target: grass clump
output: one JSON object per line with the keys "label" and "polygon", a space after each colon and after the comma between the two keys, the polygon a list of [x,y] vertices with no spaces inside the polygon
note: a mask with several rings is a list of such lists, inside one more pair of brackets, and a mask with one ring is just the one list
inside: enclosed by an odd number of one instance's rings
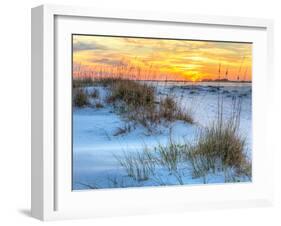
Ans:
{"label": "grass clump", "polygon": [[104,108],[104,105],[100,102],[96,102],[94,106],[96,107],[94,108],[101,109],[99,108]]}
{"label": "grass clump", "polygon": [[135,181],[139,182],[151,179],[157,183],[163,185],[167,185],[168,182],[164,182],[161,178],[161,175],[155,175],[155,168],[158,167],[164,168],[168,170],[170,176],[172,176],[177,180],[180,185],[184,184],[183,179],[183,174],[184,176],[183,170],[179,168],[179,164],[182,163],[183,158],[182,151],[185,145],[180,145],[173,142],[169,142],[171,143],[167,146],[159,145],[154,150],[150,150],[145,147],[142,152],[132,153],[124,153],[123,157],[118,157],[117,159],[126,172],[128,176],[133,178]]}
{"label": "grass clump", "polygon": [[215,125],[211,126],[210,128],[206,128],[199,136],[198,140],[195,146],[191,149],[193,156],[199,156],[201,155],[206,157],[206,159],[210,166],[214,164],[216,159],[219,159],[224,166],[236,167],[240,165],[244,159],[243,151],[245,144],[245,139],[241,138],[233,127],[228,124],[223,126]]}
{"label": "grass clump", "polygon": [[[218,119],[209,127],[205,128],[200,132],[195,144],[189,147],[186,153],[189,160],[192,166],[194,177],[200,177],[205,175],[209,172],[224,171],[231,169],[232,173],[238,176],[243,175],[247,175],[251,178],[251,163],[247,159],[245,151],[245,138],[239,134],[239,130],[241,106],[241,100],[236,98],[233,102],[233,111],[229,119],[223,119],[222,112],[218,113]],[[221,105],[218,109],[222,109]]]}
{"label": "grass clump", "polygon": [[124,155],[122,158],[116,157],[120,164],[125,170],[128,176],[139,182],[142,181],[148,180],[150,176],[154,174],[155,166],[152,155],[150,154],[148,150],[146,150],[142,152],[130,153],[124,153]]}
{"label": "grass clump", "polygon": [[111,90],[110,97],[113,102],[118,101],[122,101],[128,105],[128,107],[149,107],[154,104],[153,103],[155,99],[154,89],[146,84],[142,84],[138,82],[131,80],[117,79],[111,86]]}
{"label": "grass clump", "polygon": [[98,109],[104,107],[103,103],[98,99],[100,95],[99,96],[99,91],[96,89],[92,89],[94,90],[90,91],[85,88],[77,88],[73,89],[73,103],[75,107],[82,108],[87,106],[92,107],[94,107]]}
{"label": "grass clump", "polygon": [[77,107],[81,108],[86,106],[90,104],[89,103],[88,93],[84,90],[80,88],[78,89],[76,89],[74,93],[73,103],[75,107]]}
{"label": "grass clump", "polygon": [[[187,111],[182,109],[172,96],[163,97],[160,102],[156,95],[155,88],[151,85],[144,82],[126,78],[118,77],[102,77],[94,79],[86,77],[73,80],[73,87],[81,87],[97,85],[102,85],[108,89],[108,95],[105,100],[107,104],[112,104],[119,114],[120,114],[130,121],[137,123],[147,128],[149,132],[155,131],[157,125],[164,121],[168,122],[172,122],[176,120],[180,120],[189,123],[193,123],[193,118]],[[81,91],[80,92],[75,105],[79,107],[86,106],[88,101]],[[89,99],[93,98],[94,99],[99,98],[99,91],[95,88],[88,96]],[[100,104],[96,108],[102,107]]]}
{"label": "grass clump", "polygon": [[177,120],[181,120],[188,123],[194,123],[191,115],[181,109],[181,108],[172,96],[163,98],[161,101],[157,101],[155,90],[151,85],[147,84],[137,81],[126,79],[110,79],[108,78],[103,81],[109,88],[109,94],[107,98],[107,103],[113,104],[123,116],[130,120],[138,123],[145,127],[150,131],[154,129],[156,125],[164,121],[168,121],[171,122]]}
{"label": "grass clump", "polygon": [[170,175],[175,177],[180,184],[184,184],[184,176],[191,173],[193,178],[203,178],[203,183],[208,183],[207,178],[209,174],[218,174],[224,177],[225,182],[239,182],[245,180],[251,180],[252,174],[251,162],[247,158],[245,151],[245,138],[239,134],[240,108],[239,103],[237,108],[234,109],[235,113],[228,119],[224,119],[220,116],[211,126],[204,128],[198,133],[198,137],[191,143],[187,141],[180,143],[173,140],[170,133],[169,143],[165,145],[160,144],[154,148],[154,151],[149,151],[145,148],[143,152],[135,154],[125,154],[120,162],[121,166],[124,167],[128,175],[138,181],[149,179],[155,167],[163,167],[167,169]]}
{"label": "grass clump", "polygon": [[169,144],[166,146],[164,146],[160,144],[155,148],[155,150],[159,157],[157,159],[158,163],[163,166],[167,168],[170,172],[175,172],[178,170],[178,166],[179,164],[182,160],[182,155],[184,147],[184,145],[178,144],[172,141],[174,140],[170,139]]}
{"label": "grass clump", "polygon": [[183,111],[183,110],[177,103],[174,98],[170,96],[167,96],[160,101],[159,112],[161,117],[168,121],[172,121],[179,120],[189,123],[194,123],[194,121],[191,115],[191,114],[188,113],[188,111]]}

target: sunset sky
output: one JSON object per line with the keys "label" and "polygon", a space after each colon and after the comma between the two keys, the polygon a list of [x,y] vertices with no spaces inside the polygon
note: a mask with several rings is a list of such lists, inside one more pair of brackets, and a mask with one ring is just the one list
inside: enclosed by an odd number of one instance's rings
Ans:
{"label": "sunset sky", "polygon": [[103,36],[93,36],[73,35],[73,76],[76,77],[121,76],[139,79],[152,80],[176,80],[199,81],[206,79],[211,79],[226,78],[230,80],[252,80],[252,44],[246,43],[215,42],[205,41],[177,40],[113,37]]}

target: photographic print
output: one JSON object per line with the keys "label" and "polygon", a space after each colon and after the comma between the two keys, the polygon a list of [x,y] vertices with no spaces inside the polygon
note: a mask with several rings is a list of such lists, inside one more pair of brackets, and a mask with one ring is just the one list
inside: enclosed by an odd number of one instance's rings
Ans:
{"label": "photographic print", "polygon": [[127,37],[73,34],[72,39],[72,190],[79,190],[158,186],[252,182],[252,43],[192,40]]}

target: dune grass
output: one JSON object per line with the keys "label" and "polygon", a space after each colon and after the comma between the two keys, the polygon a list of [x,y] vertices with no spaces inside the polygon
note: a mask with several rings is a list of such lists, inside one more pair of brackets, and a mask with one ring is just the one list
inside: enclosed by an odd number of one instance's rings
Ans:
{"label": "dune grass", "polygon": [[[246,139],[239,132],[241,108],[241,98],[234,98],[232,101],[232,111],[229,118],[225,118],[223,115],[223,100],[218,98],[218,111],[217,118],[210,126],[200,131],[194,145],[190,145],[186,152],[187,158],[191,164],[194,177],[203,177],[212,172],[216,172],[220,171],[224,172],[228,171],[228,175],[231,172],[232,177],[246,176],[251,179],[251,163],[247,159],[245,151],[245,143]],[[227,177],[224,178],[228,181]]]}
{"label": "dune grass", "polygon": [[[188,166],[194,178],[203,178],[204,183],[207,183],[206,177],[210,174],[223,173],[226,182],[230,182],[239,181],[241,177],[246,177],[251,181],[252,173],[251,161],[248,160],[245,151],[245,138],[239,132],[241,108],[241,98],[233,98],[232,111],[229,118],[224,118],[224,110],[223,97],[218,93],[217,117],[209,126],[199,129],[197,137],[191,141],[185,141],[181,143],[173,141],[171,135],[168,144],[164,145],[160,144],[152,150],[145,148],[142,152],[126,153],[116,158],[125,171],[128,176],[139,182],[151,179],[154,175],[156,167],[161,167],[167,169],[178,181],[182,185],[184,180],[182,171],[183,169],[182,165]],[[175,97],[169,94],[161,97],[157,97],[155,88],[147,83],[128,78],[117,77],[102,77],[94,80],[90,79],[86,79],[78,80],[73,83],[75,87],[79,87],[91,85],[100,85],[105,87],[109,91],[105,103],[113,106],[121,116],[126,118],[126,121],[139,124],[151,131],[158,125],[164,122],[172,122],[178,120],[188,123],[194,123],[192,115],[177,102]],[[89,102],[89,94],[83,92],[79,88],[74,99],[75,106],[85,107]],[[113,136],[125,134],[131,131],[131,125],[118,128]],[[92,98],[98,98],[98,93],[90,94]]]}
{"label": "dune grass", "polygon": [[119,78],[103,78],[95,81],[96,83],[107,87],[109,92],[106,101],[108,104],[112,104],[117,111],[123,116],[129,120],[137,123],[141,125],[150,130],[152,130],[159,124],[164,121],[169,122],[179,120],[183,121],[187,123],[194,123],[192,116],[188,111],[183,109],[175,100],[174,96],[168,96],[162,97],[160,101],[157,100],[156,92],[154,87],[144,82],[127,79]]}
{"label": "dune grass", "polygon": [[186,146],[178,143],[177,143],[170,137],[169,143],[167,145],[163,145],[159,144],[154,150],[156,154],[156,157],[158,164],[168,169],[169,172],[175,172],[178,170],[178,166],[183,160],[183,152],[185,147]]}
{"label": "dune grass", "polygon": [[137,81],[121,79],[116,79],[110,86],[110,93],[108,97],[108,102],[112,102],[121,101],[125,103],[128,107],[143,107],[147,108],[152,106],[155,100],[154,88],[146,84],[137,82]]}
{"label": "dune grass", "polygon": [[[147,128],[150,132],[155,129],[156,126],[164,121],[167,122],[171,122],[179,120],[189,123],[193,123],[194,121],[189,109],[183,109],[181,105],[175,101],[175,97],[171,96],[162,97],[161,100],[157,97],[155,88],[149,84],[136,79],[141,74],[143,74],[143,78],[153,78],[153,70],[152,65],[147,71],[143,72],[141,67],[137,65],[132,65],[125,62],[120,62],[120,64],[116,64],[114,68],[110,71],[106,71],[101,68],[94,76],[94,78],[90,72],[78,72],[79,75],[73,79],[73,89],[81,88],[91,86],[104,86],[109,92],[108,96],[104,104],[112,104],[115,108],[122,116]],[[99,94],[94,92],[89,94],[88,99],[94,98],[98,98]],[[86,103],[81,103],[78,101],[73,104],[78,107],[82,107],[86,105]],[[77,96],[78,100],[82,96]]]}
{"label": "dune grass", "polygon": [[159,111],[160,117],[165,119],[167,121],[173,121],[178,120],[183,121],[187,123],[194,123],[193,117],[192,116],[190,112],[186,109],[185,110],[176,102],[174,97],[170,96],[165,96],[167,97],[162,98],[159,105]]}
{"label": "dune grass", "polygon": [[72,84],[73,88],[82,88],[87,86],[91,86],[93,84],[94,80],[90,77],[80,77],[82,78],[77,78],[73,79]]}
{"label": "dune grass", "polygon": [[201,132],[195,144],[189,147],[186,152],[187,158],[191,164],[194,178],[201,177],[211,172],[223,171],[228,168],[232,168],[236,171],[242,173],[242,167],[246,162],[246,156],[244,150],[245,143],[245,139],[238,135],[234,128],[227,125],[222,127],[218,127],[218,125],[214,125]]}
{"label": "dune grass", "polygon": [[139,182],[147,180],[151,177],[150,176],[154,174],[155,167],[155,163],[151,154],[147,149],[143,149],[145,150],[143,152],[129,153],[124,153],[124,156],[120,157],[115,156],[118,161],[120,164],[125,170],[128,176]]}
{"label": "dune grass", "polygon": [[85,90],[81,88],[78,88],[74,90],[73,97],[73,102],[74,106],[81,108],[89,105],[89,99],[87,91],[85,91]]}
{"label": "dune grass", "polygon": [[[152,161],[155,167],[164,167],[179,181],[179,185],[183,183],[182,172],[183,165],[190,166],[193,179],[194,178],[202,178],[205,184],[207,183],[206,179],[207,175],[220,173],[224,174],[225,182],[237,182],[244,178],[251,181],[251,172],[252,170],[251,161],[249,161],[245,152],[245,138],[239,134],[239,129],[241,106],[241,99],[233,99],[232,115],[229,118],[225,119],[221,111],[223,107],[219,106],[218,118],[209,126],[205,128],[201,128],[196,139],[192,141],[185,141],[181,143],[174,141],[170,135],[168,144],[164,145],[160,144],[152,150],[145,149],[145,154],[149,153],[149,158],[146,158],[146,161]],[[139,167],[139,156],[145,155],[143,153],[138,153],[136,159],[132,154],[129,159],[127,155],[123,160],[122,166],[126,168],[130,168]],[[135,174],[133,171],[129,174]]]}

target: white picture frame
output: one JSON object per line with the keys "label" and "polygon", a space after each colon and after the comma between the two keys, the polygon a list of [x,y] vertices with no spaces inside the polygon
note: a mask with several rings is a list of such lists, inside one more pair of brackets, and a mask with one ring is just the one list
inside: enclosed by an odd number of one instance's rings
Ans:
{"label": "white picture frame", "polygon": [[[33,217],[43,220],[48,220],[136,214],[216,208],[243,207],[271,205],[273,201],[273,178],[267,175],[273,172],[272,159],[273,152],[266,139],[258,139],[271,135],[266,122],[270,114],[271,105],[266,98],[270,98],[273,81],[273,24],[272,20],[234,17],[187,15],[180,14],[126,11],[92,9],[90,8],[50,5],[44,5],[32,9],[32,169],[32,191],[31,210]],[[100,24],[104,20],[109,21],[108,30],[99,31],[108,34],[143,36],[144,30],[134,30],[127,27],[137,23],[148,28],[146,32],[152,30],[149,26],[177,26],[199,26],[201,30],[212,28],[220,30],[224,40],[246,41],[250,39],[256,43],[256,47],[253,53],[254,62],[253,75],[253,99],[259,101],[254,101],[253,139],[256,147],[256,153],[253,160],[253,181],[248,184],[233,184],[189,186],[179,186],[156,188],[134,188],[79,192],[72,192],[68,185],[71,179],[69,138],[64,139],[58,134],[65,134],[61,128],[71,129],[66,117],[65,124],[60,124],[62,113],[69,113],[68,105],[60,105],[64,100],[69,102],[69,82],[71,78],[69,66],[71,62],[68,55],[61,56],[62,51],[68,51],[61,40],[79,28],[84,33],[88,23],[94,23],[96,27],[103,29]],[[165,29],[159,29],[157,33],[147,33],[147,35],[160,37],[164,35]],[[218,38],[218,33],[210,30],[207,39],[211,40]],[[203,32],[191,37],[193,39],[206,39]],[[120,23],[119,31],[114,30],[114,23]],[[67,63],[61,67],[56,64],[63,61]],[[55,76],[63,73],[68,76]],[[185,35],[177,31],[177,35]],[[237,34],[233,36],[236,28]]]}

